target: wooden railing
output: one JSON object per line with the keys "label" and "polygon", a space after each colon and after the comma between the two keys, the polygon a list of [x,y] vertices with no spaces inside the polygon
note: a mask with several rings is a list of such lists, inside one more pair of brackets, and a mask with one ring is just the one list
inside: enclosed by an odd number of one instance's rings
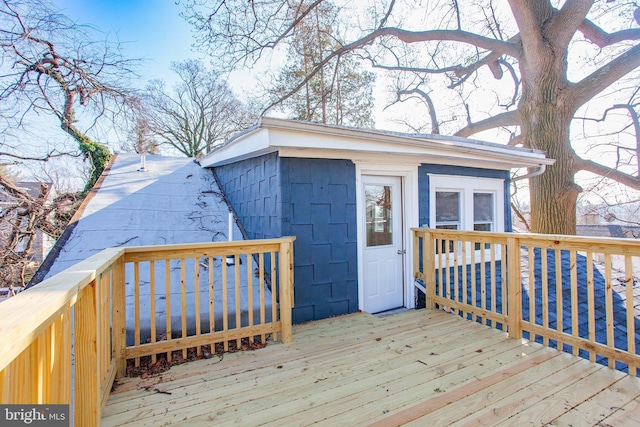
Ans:
{"label": "wooden railing", "polygon": [[[147,357],[153,362],[164,354],[169,359],[191,347],[200,355],[204,345],[214,352],[214,344],[222,343],[225,351],[231,342],[241,345],[240,339],[252,341],[279,334],[282,342],[291,342],[291,310],[293,303],[293,238],[184,245],[107,249],[89,258],[0,304],[0,403],[7,404],[73,404],[74,424],[84,426],[99,425],[102,412],[115,378],[125,374],[128,358],[132,367],[140,363],[140,358]],[[201,295],[209,296],[204,302]],[[147,295],[148,304],[142,303]]]}
{"label": "wooden railing", "polygon": [[640,242],[635,240],[507,233],[465,232],[450,230],[414,228],[414,273],[416,287],[424,292],[426,308],[439,308],[508,332],[511,337],[528,339],[623,370],[631,375],[637,375],[640,364],[638,341],[640,337]]}

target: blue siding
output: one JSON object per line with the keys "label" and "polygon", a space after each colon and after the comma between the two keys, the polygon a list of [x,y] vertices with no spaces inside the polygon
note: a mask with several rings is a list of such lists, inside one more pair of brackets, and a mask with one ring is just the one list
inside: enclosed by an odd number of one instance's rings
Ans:
{"label": "blue siding", "polygon": [[248,237],[252,239],[273,238],[289,235],[296,236],[294,247],[294,260],[295,306],[292,313],[294,322],[299,323],[358,311],[357,282],[357,250],[355,164],[348,160],[281,158],[273,153],[215,168],[214,172]]}
{"label": "blue siding", "polygon": [[429,188],[429,174],[456,175],[468,177],[494,178],[504,180],[504,231],[508,232],[512,231],[512,225],[510,201],[510,176],[509,171],[496,170],[466,167],[445,165],[423,164],[418,168],[419,202],[419,225],[429,224],[430,193]]}
{"label": "blue siding", "polygon": [[276,152],[227,165],[214,168],[214,174],[235,212],[249,239],[276,238],[282,236],[281,215],[280,166]]}
{"label": "blue siding", "polygon": [[282,230],[283,235],[296,235],[295,250],[295,306],[292,319],[297,323],[354,312],[358,310],[357,283],[357,250],[355,164],[348,160],[281,158],[282,212],[283,217]]}

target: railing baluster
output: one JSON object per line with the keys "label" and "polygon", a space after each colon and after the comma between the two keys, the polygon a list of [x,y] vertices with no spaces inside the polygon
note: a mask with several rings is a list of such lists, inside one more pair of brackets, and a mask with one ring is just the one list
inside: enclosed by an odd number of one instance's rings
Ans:
{"label": "railing baluster", "polygon": [[[208,256],[209,278],[208,288],[209,298],[209,333],[215,333],[215,289],[214,266],[214,259],[212,256]],[[211,355],[215,354],[215,342],[210,342],[210,353]]]}
{"label": "railing baluster", "polygon": [[[506,266],[505,260],[507,255],[507,246],[503,243],[500,247],[501,261],[500,275],[501,291],[501,313],[506,316],[507,312],[506,281],[507,277],[505,276]],[[502,324],[502,330],[505,331],[506,329],[506,325]]]}
{"label": "railing baluster", "polygon": [[[497,288],[496,283],[497,279],[496,268],[496,259],[495,244],[491,242],[489,247],[490,253],[490,271],[491,309],[492,312],[497,312],[497,303],[496,292]],[[496,326],[494,321],[491,326]]]}
{"label": "railing baluster", "polygon": [[[487,297],[486,292],[486,257],[485,253],[484,244],[481,239],[480,248],[480,282],[481,290],[480,294],[481,298],[481,302],[480,306],[483,310],[487,310],[486,297]],[[483,314],[482,320],[482,324],[487,325],[487,318]]]}
{"label": "railing baluster", "polygon": [[508,331],[509,337],[518,339],[522,338],[522,329],[521,325],[522,311],[521,288],[522,290],[521,279],[520,252],[520,243],[514,236],[507,239],[508,252],[507,256],[508,282],[508,305],[507,309],[508,323]]}
{"label": "railing baluster", "polygon": [[[454,287],[453,294],[451,297],[457,303],[459,302],[460,293],[459,289],[461,280],[459,272],[459,256],[457,248],[463,243],[459,240],[456,240],[455,243],[453,255],[453,283]],[[454,308],[454,313],[459,314],[462,312],[459,310]],[[457,304],[453,306],[457,308]]]}
{"label": "railing baluster", "polygon": [[[183,256],[180,260],[181,300],[181,337],[186,339],[187,333],[187,307],[186,286],[187,288],[186,279],[186,260]],[[183,347],[182,352],[182,358],[185,359],[187,358],[187,349]]]}
{"label": "railing baluster", "polygon": [[[165,316],[166,314],[165,320],[166,326],[165,337],[166,341],[172,340],[172,329],[171,306],[171,259],[165,259]],[[171,362],[173,359],[172,351],[168,349],[167,354],[167,361]]]}
{"label": "railing baluster", "polygon": [[[260,252],[259,257],[259,275],[260,297],[260,324],[263,325],[266,323],[265,302],[265,279],[264,270],[265,266],[264,261],[264,252]],[[266,334],[261,334],[261,344],[265,345],[264,344],[266,339]]]}
{"label": "railing baluster", "polygon": [[[449,292],[450,294],[451,276],[451,256],[455,256],[455,254],[449,251],[453,244],[453,241],[446,239],[445,242],[447,250],[445,253],[445,266],[444,277],[442,285],[442,297],[445,299],[450,299]],[[450,307],[444,307],[449,311],[450,311]]]}
{"label": "railing baluster", "polygon": [[[241,321],[241,291],[240,280],[241,282],[240,273],[240,259],[239,254],[234,254],[234,272],[235,294],[235,328],[239,330],[242,326]],[[238,351],[241,347],[241,339],[237,337],[236,342],[236,348]]]}
{"label": "railing baluster", "polygon": [[[247,280],[248,302],[248,325],[249,327],[254,325],[253,312],[254,307],[253,298],[253,291],[252,258],[251,254],[246,254],[247,262]],[[252,343],[254,342],[254,336],[249,336],[249,342]]]}
{"label": "railing baluster", "polygon": [[[577,337],[579,336],[579,315],[578,292],[577,263],[577,256],[576,251],[572,250],[570,252],[570,271],[571,293],[571,309],[572,331],[572,336]],[[579,349],[577,345],[572,345],[572,354],[577,356],[579,353]]]}
{"label": "railing baluster", "polygon": [[[140,335],[140,287],[139,266],[139,262],[134,262],[134,345],[139,347],[141,338]],[[138,367],[140,366],[140,358],[135,358],[135,366]]]}
{"label": "railing baluster", "polygon": [[126,362],[124,352],[126,345],[126,297],[124,261],[121,256],[115,264],[113,269],[112,294],[112,356],[116,361],[116,377],[120,378],[124,377],[126,370]]}
{"label": "railing baluster", "polygon": [[[628,351],[635,356],[636,353],[636,341],[634,298],[634,291],[633,262],[631,255],[625,255],[625,290],[626,302],[625,306],[626,310],[627,342]],[[629,374],[636,377],[637,365],[633,364],[629,364]]]}
{"label": "railing baluster", "polygon": [[[588,308],[588,337],[591,342],[595,342],[596,333],[595,320],[595,291],[593,253],[589,251],[586,252],[587,276],[587,286]],[[590,349],[589,356],[590,361],[595,362],[596,358],[596,352]]]}
{"label": "railing baluster", "polygon": [[[201,335],[201,317],[200,294],[200,265],[199,267],[200,258],[196,256],[194,259],[194,287],[195,293],[194,297],[195,305],[195,332],[196,336]],[[202,354],[202,347],[197,345],[196,349],[196,353],[199,358]]]}
{"label": "railing baluster", "polygon": [[[605,287],[606,309],[606,326],[607,346],[614,347],[614,331],[613,308],[612,276],[611,254],[607,253],[605,255]],[[615,359],[612,357],[608,357],[608,364],[610,368],[615,368]]]}
{"label": "railing baluster", "polygon": [[[470,296],[467,291],[468,286],[467,283],[467,274],[471,274],[469,269],[471,269],[467,261],[467,247],[470,243],[465,239],[462,243],[461,253],[462,267],[462,273],[461,277],[462,285],[462,298],[464,304],[470,304]],[[465,319],[467,317],[469,312],[462,310]]]}
{"label": "railing baluster", "polygon": [[[536,290],[535,267],[535,247],[531,246],[527,246],[528,262],[528,275],[529,285],[530,313],[529,317],[532,324],[537,324],[537,309]],[[535,341],[537,335],[533,332],[531,332],[529,337],[531,341]]]}
{"label": "railing baluster", "polygon": [[[223,316],[222,320],[223,322],[222,331],[226,333],[229,329],[228,308],[228,277],[226,261],[223,256],[221,268],[222,272],[222,302]],[[225,339],[223,342],[223,349],[225,352],[228,351],[228,340]]]}
{"label": "railing baluster", "polygon": [[[276,297],[277,291],[276,260],[276,252],[272,251],[270,252],[271,270],[271,285],[272,305],[271,303],[272,311],[272,323],[278,321],[277,302]],[[273,336],[274,336],[274,340],[278,340],[278,332],[276,331]]]}
{"label": "railing baluster", "polygon": [[[542,295],[542,324],[545,329],[549,329],[549,313],[548,270],[548,253],[546,247],[540,247],[541,261],[541,274],[542,282],[541,280],[542,291],[541,289]],[[549,345],[549,339],[547,335],[543,335],[543,343],[546,347]]]}
{"label": "railing baluster", "polygon": [[[150,295],[150,342],[153,343],[157,342],[156,321],[156,315],[157,317],[155,299],[156,299],[155,284],[155,264],[154,260],[149,261],[150,277],[149,291]],[[151,356],[151,362],[155,364],[157,360],[157,356],[154,352]]]}
{"label": "railing baluster", "polygon": [[[471,276],[470,285],[472,290],[471,293],[473,311],[472,313],[476,312],[478,306],[477,295],[477,274],[475,250],[475,242],[472,242],[470,249],[470,260]],[[471,320],[476,321],[477,317],[474,313]]]}
{"label": "railing baluster", "polygon": [[[554,249],[555,265],[556,310],[556,329],[560,332],[564,332],[563,317],[563,305],[564,301],[563,296],[562,270],[562,266],[561,251],[558,247]],[[558,350],[563,351],[563,343],[561,340],[557,340],[557,346]]]}
{"label": "railing baluster", "polygon": [[57,373],[54,383],[53,400],[51,403],[68,404],[71,402],[72,380],[72,345],[71,322],[71,309],[66,309],[57,322],[55,340],[56,344],[54,348],[55,354],[58,356],[53,368]]}

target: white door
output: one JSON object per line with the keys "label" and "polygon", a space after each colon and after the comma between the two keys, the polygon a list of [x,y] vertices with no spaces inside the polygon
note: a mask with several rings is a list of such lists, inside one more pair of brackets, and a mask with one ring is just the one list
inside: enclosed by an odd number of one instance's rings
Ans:
{"label": "white door", "polygon": [[364,217],[360,220],[364,222],[364,240],[361,244],[363,251],[364,281],[363,288],[364,294],[363,303],[364,312],[375,313],[404,306],[403,265],[404,252],[403,239],[402,182],[401,177],[382,176],[362,176],[363,187]]}

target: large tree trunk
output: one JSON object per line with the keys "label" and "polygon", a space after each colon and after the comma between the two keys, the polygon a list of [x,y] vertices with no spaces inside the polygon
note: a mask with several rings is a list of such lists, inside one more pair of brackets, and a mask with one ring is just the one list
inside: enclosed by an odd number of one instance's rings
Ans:
{"label": "large tree trunk", "polygon": [[555,164],[547,168],[544,174],[530,179],[531,215],[531,230],[537,233],[574,235],[576,231],[576,206],[577,196],[582,190],[575,182],[574,154],[570,144],[569,128],[574,111],[574,103],[567,91],[569,83],[566,79],[566,52],[556,52],[546,44],[546,53],[527,59],[520,64],[523,82],[523,94],[519,108],[525,145],[529,147],[545,151],[549,157],[556,160]]}

